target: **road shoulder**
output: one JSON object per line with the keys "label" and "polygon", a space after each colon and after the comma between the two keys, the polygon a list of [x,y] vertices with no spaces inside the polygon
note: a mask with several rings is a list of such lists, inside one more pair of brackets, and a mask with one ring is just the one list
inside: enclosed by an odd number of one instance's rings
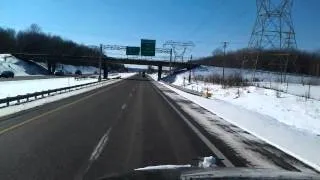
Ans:
{"label": "road shoulder", "polygon": [[179,108],[192,119],[194,124],[201,128],[207,134],[210,139],[236,166],[245,167],[279,168],[293,171],[316,172],[315,169],[299,161],[295,158],[287,154],[253,135],[242,129],[232,124],[215,114],[183,97],[161,84],[154,81],[154,85],[158,88]]}

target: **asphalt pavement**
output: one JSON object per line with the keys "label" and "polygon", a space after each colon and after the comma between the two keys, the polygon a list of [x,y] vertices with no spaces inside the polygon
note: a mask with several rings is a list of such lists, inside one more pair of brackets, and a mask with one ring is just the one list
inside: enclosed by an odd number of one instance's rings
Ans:
{"label": "asphalt pavement", "polygon": [[60,179],[96,179],[105,175],[125,172],[141,167],[168,164],[190,164],[195,163],[194,158],[212,155],[212,151],[187,125],[180,116],[159,93],[153,84],[145,78],[135,76],[135,77],[89,92],[52,103],[21,113],[0,119],[0,179]]}
{"label": "asphalt pavement", "polygon": [[[189,164],[198,165],[194,159],[211,155],[225,159],[217,166],[238,167],[251,167],[250,163],[229,147],[225,139],[212,135],[195,121],[198,117],[191,116],[181,108],[180,103],[192,104],[192,102],[181,99],[168,98],[165,94],[170,92],[147,79],[136,75],[131,78],[84,93],[11,115],[0,118],[0,180],[8,179],[39,180],[53,179],[64,180],[94,180],[104,176],[127,172],[141,167],[161,165],[184,165]],[[299,171],[298,165],[307,170],[312,169],[277,149],[246,134],[243,143],[250,144],[249,148],[256,152],[258,158],[262,157],[277,167],[289,170]],[[208,121],[217,122],[216,126],[225,129],[225,133],[230,133],[238,136],[236,132],[244,132],[241,130],[208,117]],[[207,114],[196,106],[189,107],[199,113]]]}

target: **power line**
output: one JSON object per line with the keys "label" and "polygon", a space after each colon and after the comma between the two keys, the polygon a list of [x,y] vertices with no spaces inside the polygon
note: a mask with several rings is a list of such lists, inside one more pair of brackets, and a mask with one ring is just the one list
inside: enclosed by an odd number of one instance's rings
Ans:
{"label": "power line", "polygon": [[172,49],[174,56],[174,61],[177,61],[179,58],[182,62],[184,61],[184,57],[187,50],[191,50],[190,51],[195,47],[195,44],[191,41],[182,42],[169,40],[169,41],[164,42],[163,47],[169,48],[168,47]]}

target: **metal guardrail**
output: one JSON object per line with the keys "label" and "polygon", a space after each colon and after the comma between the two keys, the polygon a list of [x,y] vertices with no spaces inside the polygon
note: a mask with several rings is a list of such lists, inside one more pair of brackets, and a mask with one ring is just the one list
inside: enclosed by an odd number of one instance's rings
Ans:
{"label": "metal guardrail", "polygon": [[199,96],[203,96],[204,95],[200,92],[193,90],[188,89],[181,86],[179,86],[169,83],[165,83],[168,84],[170,86],[185,92],[188,93]]}
{"label": "metal guardrail", "polygon": [[[30,98],[34,98],[35,100],[39,98],[44,98],[46,94],[47,95],[49,96],[50,94],[54,93],[70,92],[72,89],[77,90],[83,87],[88,86],[95,84],[98,84],[102,82],[106,81],[105,79],[104,81],[98,82],[94,82],[83,84],[72,86],[60,88],[49,90],[38,92],[31,93],[23,95],[18,95],[13,97],[9,97],[1,99],[0,100],[0,104],[6,104],[6,107],[10,106],[10,102],[15,102],[16,100],[17,104],[21,104],[21,100],[26,100],[26,102],[29,102]],[[23,103],[25,103],[24,101]]]}

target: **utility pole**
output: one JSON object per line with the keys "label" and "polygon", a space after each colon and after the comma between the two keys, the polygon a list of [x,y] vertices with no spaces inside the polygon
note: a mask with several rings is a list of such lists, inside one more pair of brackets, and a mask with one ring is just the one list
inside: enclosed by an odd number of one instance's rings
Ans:
{"label": "utility pole", "polygon": [[225,42],[227,41],[223,42],[224,56],[223,61],[222,65],[223,63],[223,71],[222,78],[223,82],[222,85],[224,89],[225,81],[225,71],[224,73],[225,65],[226,51],[227,46],[229,43],[230,42]]}
{"label": "utility pole", "polygon": [[192,67],[191,66],[192,56],[191,54],[189,62],[190,66],[189,69],[190,67],[189,74],[189,78],[188,76],[189,85],[191,82],[191,75]]}
{"label": "utility pole", "polygon": [[172,68],[172,58],[173,50],[174,49],[170,48],[170,61],[169,74],[171,74]]}
{"label": "utility pole", "polygon": [[103,48],[102,44],[100,44],[99,53],[100,51],[99,55],[100,53],[99,58],[99,75],[98,80],[100,83],[101,79],[101,75],[102,61]]}

